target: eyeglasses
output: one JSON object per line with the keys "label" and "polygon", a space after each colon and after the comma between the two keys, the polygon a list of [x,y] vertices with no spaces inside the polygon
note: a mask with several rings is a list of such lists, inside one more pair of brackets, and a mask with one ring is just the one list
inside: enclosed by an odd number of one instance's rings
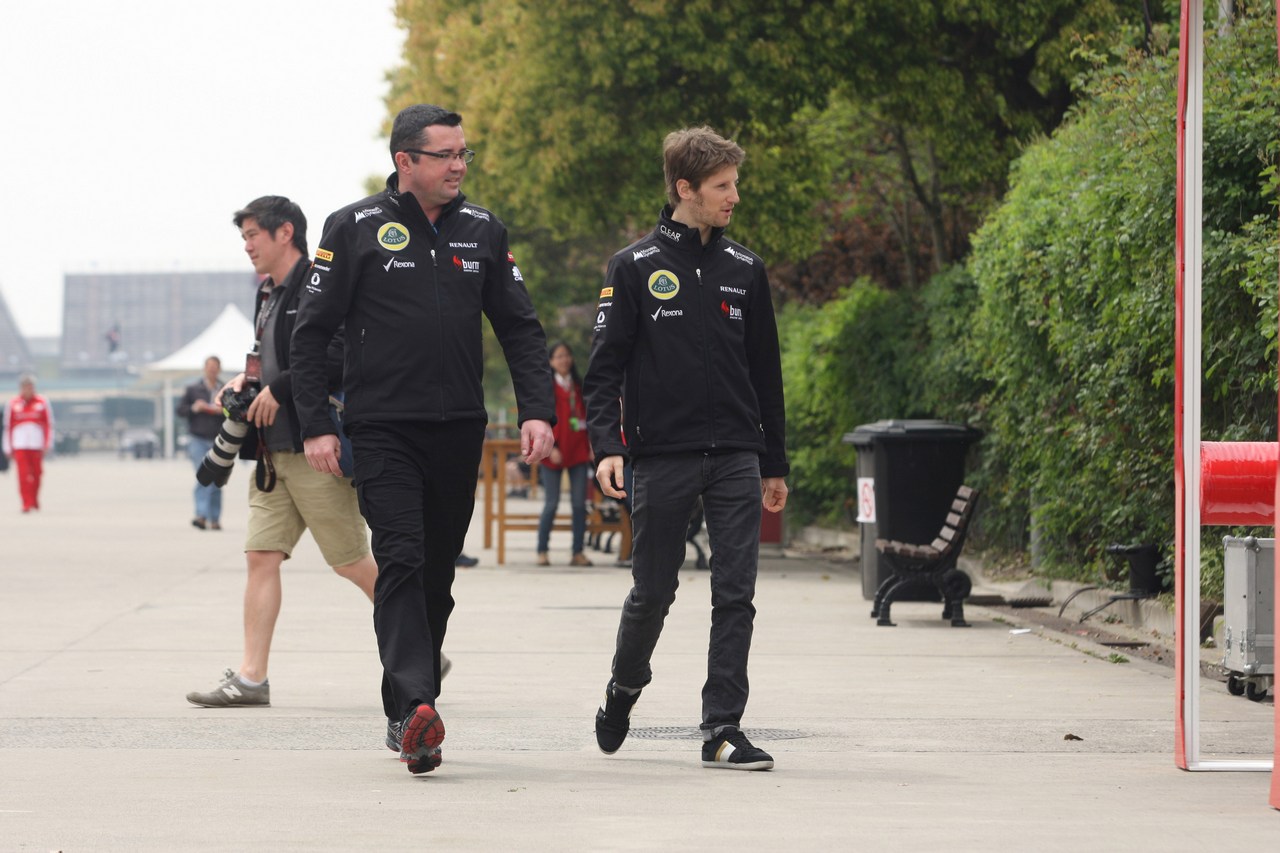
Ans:
{"label": "eyeglasses", "polygon": [[412,148],[404,148],[403,151],[407,153],[424,155],[439,160],[444,160],[457,159],[466,164],[471,163],[475,157],[476,151],[469,149],[464,149],[458,152],[435,152]]}

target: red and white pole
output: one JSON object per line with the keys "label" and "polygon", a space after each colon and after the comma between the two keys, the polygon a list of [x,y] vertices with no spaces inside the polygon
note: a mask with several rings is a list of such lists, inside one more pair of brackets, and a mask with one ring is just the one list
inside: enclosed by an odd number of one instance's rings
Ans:
{"label": "red and white pole", "polygon": [[[1280,809],[1280,702],[1276,702],[1274,707],[1275,713],[1273,743],[1273,765],[1269,803],[1274,809]],[[1277,40],[1278,60],[1280,60],[1280,0],[1276,1],[1277,24]],[[1273,607],[1275,622],[1273,628],[1275,637],[1280,637],[1280,608]],[[1275,563],[1275,583],[1272,590],[1280,590],[1280,560]],[[1278,471],[1277,482],[1276,507],[1280,508],[1280,471]],[[1280,408],[1278,408],[1278,423],[1280,423]]]}
{"label": "red and white pole", "polygon": [[1175,579],[1177,637],[1175,647],[1175,764],[1185,770],[1237,770],[1272,771],[1273,760],[1202,760],[1200,754],[1200,542],[1202,525],[1274,525],[1277,500],[1277,451],[1274,443],[1201,443],[1202,319],[1202,197],[1204,0],[1182,0],[1177,105],[1177,178],[1175,262]]}

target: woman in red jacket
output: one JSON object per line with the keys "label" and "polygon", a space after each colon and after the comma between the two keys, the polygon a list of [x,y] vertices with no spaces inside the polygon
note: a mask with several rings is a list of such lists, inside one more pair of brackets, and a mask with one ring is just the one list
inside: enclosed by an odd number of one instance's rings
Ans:
{"label": "woman in red jacket", "polygon": [[559,341],[550,348],[550,363],[554,373],[556,423],[553,429],[555,444],[549,457],[540,462],[540,478],[545,500],[539,523],[537,545],[537,565],[549,565],[548,547],[550,534],[559,503],[563,471],[567,472],[569,480],[572,529],[572,552],[571,565],[588,566],[593,565],[583,552],[586,523],[586,488],[593,458],[586,430],[586,416],[580,381],[570,346]]}

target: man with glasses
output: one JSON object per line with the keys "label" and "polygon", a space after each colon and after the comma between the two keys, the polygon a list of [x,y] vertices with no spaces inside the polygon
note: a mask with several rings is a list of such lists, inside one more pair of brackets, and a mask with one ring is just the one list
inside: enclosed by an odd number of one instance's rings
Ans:
{"label": "man with glasses", "polygon": [[454,600],[450,591],[471,516],[487,418],[481,382],[483,366],[481,315],[487,316],[507,358],[518,403],[522,457],[531,464],[547,456],[551,448],[554,405],[545,336],[509,247],[506,228],[490,211],[467,202],[459,189],[475,153],[466,147],[459,114],[422,103],[400,111],[393,124],[389,148],[395,166],[384,191],[339,210],[328,218],[308,279],[292,341],[293,387],[308,462],[318,471],[339,475],[339,442],[328,414],[322,364],[326,343],[345,322],[345,430],[351,439],[360,507],[370,526],[379,572],[375,589],[374,624],[384,671],[382,697],[388,723],[387,740],[415,775],[439,767],[444,727],[436,708],[441,674],[441,649]]}

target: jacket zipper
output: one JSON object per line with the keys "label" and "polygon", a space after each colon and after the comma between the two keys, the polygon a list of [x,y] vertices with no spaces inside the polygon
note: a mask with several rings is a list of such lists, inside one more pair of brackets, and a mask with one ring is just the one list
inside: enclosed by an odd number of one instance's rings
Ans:
{"label": "jacket zipper", "polygon": [[[440,295],[440,282],[438,270],[437,255],[436,249],[433,247],[430,251],[432,261],[433,279],[436,303],[437,329],[436,339],[440,355],[441,373],[442,377],[447,376],[448,372],[444,367],[444,338],[442,312],[442,305]],[[442,379],[440,386],[440,412],[442,421],[446,416],[445,383]]]}
{"label": "jacket zipper", "polygon": [[636,407],[637,420],[635,428],[636,441],[637,445],[643,445],[643,440],[639,418],[639,414],[642,409],[640,402],[640,397],[643,385],[643,351],[638,355],[637,364],[636,391]]}
{"label": "jacket zipper", "polygon": [[698,310],[700,329],[702,333],[702,347],[707,394],[709,427],[711,434],[711,440],[710,444],[713,450],[716,446],[715,421],[711,376],[711,369],[709,349],[709,338],[707,334],[706,321],[705,299],[703,287],[703,278],[700,267],[695,269],[698,286]]}

